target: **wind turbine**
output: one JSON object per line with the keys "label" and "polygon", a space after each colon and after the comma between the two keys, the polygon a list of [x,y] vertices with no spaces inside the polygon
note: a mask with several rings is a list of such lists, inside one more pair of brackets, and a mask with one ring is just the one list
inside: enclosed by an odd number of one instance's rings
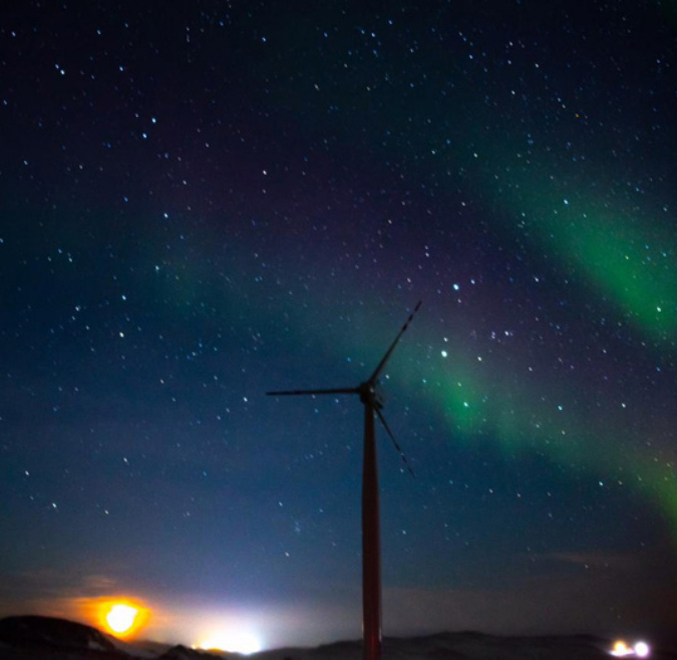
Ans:
{"label": "wind turbine", "polygon": [[364,443],[362,497],[362,586],[363,608],[363,648],[364,660],[380,660],[381,652],[381,582],[380,559],[379,500],[374,415],[380,420],[407,468],[413,477],[413,471],[385,419],[382,412],[383,400],[379,391],[379,378],[394,350],[421,305],[419,301],[370,377],[356,387],[305,390],[270,391],[265,394],[272,396],[342,394],[358,394],[364,406]]}

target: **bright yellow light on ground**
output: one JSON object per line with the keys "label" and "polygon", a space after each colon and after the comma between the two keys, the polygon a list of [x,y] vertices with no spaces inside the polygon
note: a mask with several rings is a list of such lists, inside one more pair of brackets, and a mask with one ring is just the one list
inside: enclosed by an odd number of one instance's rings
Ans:
{"label": "bright yellow light on ground", "polygon": [[618,657],[622,657],[630,655],[634,655],[634,651],[622,640],[619,640],[615,642],[611,655]]}
{"label": "bright yellow light on ground", "polygon": [[239,653],[244,655],[255,653],[261,650],[261,643],[254,635],[245,631],[226,630],[217,632],[207,637],[193,647],[203,650],[217,650]]}
{"label": "bright yellow light on ground", "polygon": [[138,609],[132,606],[125,604],[114,604],[106,616],[107,624],[114,633],[121,634],[127,633],[133,626],[138,613]]}
{"label": "bright yellow light on ground", "polygon": [[133,601],[120,599],[122,600],[111,600],[101,601],[97,606],[98,614],[97,618],[104,631],[121,638],[126,638],[131,637],[137,633],[145,626],[148,621],[149,615],[149,610],[138,603]]}

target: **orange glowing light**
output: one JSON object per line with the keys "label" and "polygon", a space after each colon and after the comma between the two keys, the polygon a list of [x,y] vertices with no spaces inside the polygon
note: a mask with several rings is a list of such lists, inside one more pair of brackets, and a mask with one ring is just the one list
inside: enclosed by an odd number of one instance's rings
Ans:
{"label": "orange glowing light", "polygon": [[116,633],[123,634],[127,633],[133,626],[138,613],[138,609],[132,606],[124,604],[114,604],[106,616],[107,625]]}
{"label": "orange glowing light", "polygon": [[101,601],[97,607],[97,619],[101,627],[107,632],[117,637],[124,638],[128,638],[133,636],[137,633],[147,624],[149,617],[149,609],[136,602],[125,599],[118,600],[109,600]]}
{"label": "orange glowing light", "polygon": [[619,640],[615,642],[613,649],[610,653],[614,656],[619,657],[623,657],[631,655],[634,655],[634,651],[622,640]]}

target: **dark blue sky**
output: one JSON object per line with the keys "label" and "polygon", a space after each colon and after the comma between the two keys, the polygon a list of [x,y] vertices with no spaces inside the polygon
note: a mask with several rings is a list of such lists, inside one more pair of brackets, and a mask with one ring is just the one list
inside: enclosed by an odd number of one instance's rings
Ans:
{"label": "dark blue sky", "polygon": [[362,3],[200,2],[168,8],[132,3],[9,3],[0,20],[0,286],[2,301],[0,356],[0,613],[42,612],[84,618],[89,603],[116,595],[136,598],[152,609],[149,635],[190,644],[217,629],[249,629],[266,646],[360,637],[360,503],[362,410],[354,398],[279,399],[263,396],[271,388],[354,386],[370,374],[418,299],[424,303],[389,364],[384,382],[386,416],[417,473],[411,480],[387,438],[379,435],[385,634],[473,628],[490,632],[661,632],[675,626],[677,483],[675,479],[675,362],[677,327],[676,209],[677,12],[670,2],[558,2]]}

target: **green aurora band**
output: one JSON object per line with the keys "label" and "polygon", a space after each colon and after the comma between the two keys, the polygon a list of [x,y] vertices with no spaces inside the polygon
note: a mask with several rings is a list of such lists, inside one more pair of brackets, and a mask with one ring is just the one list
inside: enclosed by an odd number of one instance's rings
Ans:
{"label": "green aurora band", "polygon": [[533,167],[521,177],[511,176],[510,213],[518,217],[517,230],[546,251],[572,272],[581,276],[597,291],[602,300],[611,302],[620,312],[621,320],[628,320],[656,343],[674,345],[677,331],[677,269],[674,264],[674,240],[641,214],[640,210],[622,208],[619,204],[590,196],[583,198],[573,197],[555,179],[537,175],[538,171],[547,171],[547,167]]}
{"label": "green aurora band", "polygon": [[[677,483],[674,452],[666,452],[660,441],[652,438],[659,430],[647,427],[645,439],[639,441],[646,449],[638,448],[638,439],[628,429],[627,418],[604,409],[595,414],[577,399],[580,390],[577,382],[562,383],[557,387],[542,380],[517,361],[514,375],[499,380],[496,374],[505,370],[492,368],[493,356],[479,361],[450,337],[443,345],[444,355],[431,347],[439,344],[425,326],[425,308],[421,308],[406,340],[427,343],[431,359],[415,361],[410,358],[394,360],[389,368],[391,380],[386,389],[403,387],[408,401],[422,397],[434,408],[449,430],[445,442],[470,449],[479,442],[495,441],[506,456],[512,457],[520,453],[535,453],[565,467],[574,477],[587,476],[594,480],[630,488],[655,505],[664,514],[677,546]],[[393,333],[392,325],[381,321],[378,328],[371,326],[365,330],[365,344],[360,347],[360,354],[377,356],[384,351],[383,338]],[[355,352],[355,346],[344,334],[329,332],[325,349],[337,355]],[[407,449],[415,457],[415,446]],[[527,373],[529,377],[519,377],[517,373]]]}
{"label": "green aurora band", "polygon": [[[624,208],[617,200],[618,196],[603,197],[582,179],[585,171],[557,177],[545,173],[558,170],[545,160],[519,168],[500,162],[501,149],[481,149],[475,141],[475,148],[489,156],[488,162],[466,161],[472,183],[493,192],[502,222],[537,259],[544,255],[580,285],[587,285],[609,311],[608,322],[631,326],[663,350],[674,346],[677,327],[677,270],[673,264],[672,240],[643,216],[638,207]],[[476,440],[494,439],[507,457],[519,452],[537,452],[552,461],[631,488],[658,505],[669,522],[677,545],[677,485],[674,453],[654,442],[648,429],[645,450],[637,448],[638,439],[620,421],[603,416],[591,417],[571,395],[580,384],[573,382],[553,393],[553,383],[517,377],[517,368],[512,379],[497,382],[495,370],[468,357],[451,332],[444,366],[432,367],[434,360],[403,366],[396,360],[392,367],[394,386],[406,383],[407,396],[416,396],[424,382],[425,395],[449,429],[448,442],[471,446]],[[342,332],[343,325],[335,323],[342,310],[325,310],[321,303],[312,308],[286,304],[280,297],[281,290],[265,282],[247,283],[241,275],[249,270],[240,246],[227,260],[233,270],[220,269],[233,285],[215,292],[215,278],[202,271],[194,288],[190,286],[192,263],[212,263],[212,249],[203,240],[195,253],[179,255],[182,285],[204,297],[206,280],[212,309],[232,310],[247,308],[247,318],[278,313],[283,319],[287,342],[301,342],[301,328],[322,327],[322,336],[317,338],[325,356],[355,356],[355,363],[363,361],[368,369],[394,330],[391,321],[368,325],[361,318],[362,310],[344,310],[364,332],[359,342]],[[430,347],[440,344],[425,327],[425,305],[415,323],[427,337]],[[323,272],[320,254],[308,257],[307,272]],[[265,275],[269,282],[273,272],[284,272],[279,259]],[[258,303],[263,296],[268,301],[266,313]],[[580,182],[579,188],[562,183],[566,179]],[[500,179],[491,173],[504,172]]]}

